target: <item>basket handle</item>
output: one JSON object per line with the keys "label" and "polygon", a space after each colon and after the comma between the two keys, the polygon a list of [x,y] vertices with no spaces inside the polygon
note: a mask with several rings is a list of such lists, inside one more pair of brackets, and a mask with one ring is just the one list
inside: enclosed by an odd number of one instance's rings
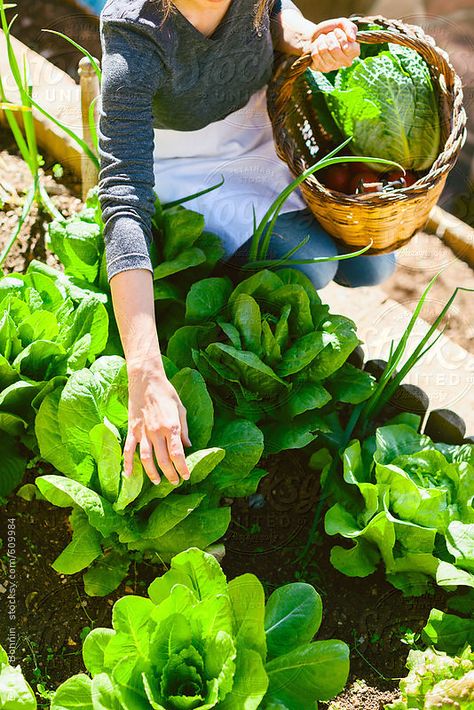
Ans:
{"label": "basket handle", "polygon": [[[440,75],[443,75],[446,88],[451,93],[456,80],[456,72],[448,60],[445,52],[437,47],[432,39],[423,33],[425,39],[414,34],[410,35],[391,30],[357,31],[356,41],[370,44],[376,44],[389,42],[408,47],[415,50],[423,57],[430,67],[436,67]],[[306,52],[295,60],[289,58],[280,65],[280,71],[287,70],[287,76],[275,98],[275,111],[274,120],[276,121],[284,115],[285,108],[292,95],[294,83],[311,65],[311,52]],[[422,30],[417,28],[419,34]],[[356,18],[350,18],[356,22]],[[366,21],[365,17],[360,19]]]}

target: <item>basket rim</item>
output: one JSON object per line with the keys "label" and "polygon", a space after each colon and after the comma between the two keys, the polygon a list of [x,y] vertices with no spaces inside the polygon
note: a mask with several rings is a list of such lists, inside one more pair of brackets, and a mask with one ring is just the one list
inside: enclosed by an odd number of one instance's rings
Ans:
{"label": "basket rim", "polygon": [[[403,201],[430,191],[444,178],[454,165],[467,138],[467,117],[463,102],[462,81],[451,62],[448,53],[437,45],[433,37],[425,32],[421,26],[407,23],[401,20],[387,18],[381,15],[368,15],[352,14],[348,18],[359,24],[373,23],[382,25],[383,32],[392,31],[395,37],[406,37],[428,46],[431,52],[438,55],[441,61],[438,75],[446,77],[446,69],[450,74],[450,88],[446,85],[437,87],[437,91],[452,96],[452,108],[450,120],[450,129],[443,144],[439,148],[438,154],[427,172],[410,185],[393,191],[351,195],[330,189],[317,180],[317,173],[310,176],[301,184],[301,188],[311,189],[338,203],[353,206],[370,205],[377,206],[398,200]],[[306,62],[309,66],[310,54],[306,53],[296,58],[288,55],[282,59],[269,84],[268,99],[268,106],[274,132],[275,141],[278,147],[278,134],[282,129],[275,124],[272,100],[277,81],[282,81],[282,75],[298,68]],[[297,175],[289,161],[285,159],[292,173]],[[303,160],[300,154],[298,162]]]}

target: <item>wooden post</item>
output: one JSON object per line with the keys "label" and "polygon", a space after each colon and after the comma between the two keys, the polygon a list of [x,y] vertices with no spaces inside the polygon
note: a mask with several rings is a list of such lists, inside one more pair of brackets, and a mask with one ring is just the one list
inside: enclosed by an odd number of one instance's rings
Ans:
{"label": "wooden post", "polygon": [[[80,79],[81,97],[81,108],[83,132],[83,139],[92,150],[95,150],[92,139],[89,121],[89,112],[92,101],[98,97],[100,92],[99,80],[88,57],[84,57],[80,60],[78,70]],[[98,170],[89,158],[82,152],[81,157],[82,193],[84,201],[90,189],[96,185],[98,181]],[[94,109],[94,114],[96,126],[98,122],[98,104],[97,100]]]}
{"label": "wooden post", "polygon": [[428,232],[434,234],[443,240],[459,258],[467,262],[470,266],[474,268],[474,228],[453,215],[447,212],[437,205],[430,212],[428,221],[424,229]]}

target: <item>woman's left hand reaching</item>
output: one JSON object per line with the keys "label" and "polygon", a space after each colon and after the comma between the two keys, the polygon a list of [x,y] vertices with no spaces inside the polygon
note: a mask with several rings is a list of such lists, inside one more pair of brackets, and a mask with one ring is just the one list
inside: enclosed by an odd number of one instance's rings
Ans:
{"label": "woman's left hand reaching", "polygon": [[312,55],[312,69],[324,73],[351,65],[355,57],[360,56],[360,46],[356,39],[358,27],[355,23],[346,18],[342,17],[334,19],[327,20],[317,24],[317,28],[308,44],[307,49]]}

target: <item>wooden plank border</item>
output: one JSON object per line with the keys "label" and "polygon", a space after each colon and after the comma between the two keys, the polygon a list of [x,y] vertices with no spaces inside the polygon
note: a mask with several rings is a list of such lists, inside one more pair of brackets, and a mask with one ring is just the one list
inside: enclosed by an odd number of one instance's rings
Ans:
{"label": "wooden plank border", "polygon": [[[82,137],[82,127],[80,87],[70,76],[43,57],[12,36],[13,49],[21,65],[25,56],[29,67],[32,84],[35,88],[34,93],[35,100],[56,118]],[[68,135],[40,112],[34,108],[33,113],[38,143],[41,148],[47,150],[50,155],[66,169],[81,179],[81,153],[76,144]],[[6,41],[3,33],[0,29],[0,71],[8,101],[19,101],[18,91],[10,71],[6,49]],[[0,123],[7,125],[4,111],[0,110]],[[20,114],[17,115],[21,121]]]}

